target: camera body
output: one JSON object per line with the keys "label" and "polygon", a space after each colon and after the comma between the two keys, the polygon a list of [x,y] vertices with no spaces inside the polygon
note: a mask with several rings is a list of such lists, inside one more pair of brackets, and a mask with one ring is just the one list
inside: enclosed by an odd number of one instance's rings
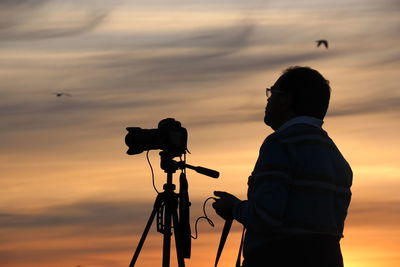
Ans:
{"label": "camera body", "polygon": [[143,129],[139,127],[127,127],[126,129],[128,133],[125,138],[125,142],[128,147],[127,155],[133,155],[142,153],[143,151],[160,149],[168,153],[173,157],[178,157],[187,152],[187,141],[188,135],[186,129],[182,127],[180,122],[172,118],[167,118],[160,121],[157,129]]}

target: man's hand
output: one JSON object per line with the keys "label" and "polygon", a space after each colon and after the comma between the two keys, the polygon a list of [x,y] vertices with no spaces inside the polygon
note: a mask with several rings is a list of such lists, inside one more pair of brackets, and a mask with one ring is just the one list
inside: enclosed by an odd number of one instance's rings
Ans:
{"label": "man's hand", "polygon": [[214,191],[214,195],[218,197],[219,197],[212,205],[218,215],[222,217],[222,218],[226,220],[228,219],[232,219],[233,215],[232,214],[232,210],[234,205],[237,201],[241,201],[239,199],[233,195],[226,192],[218,191]]}

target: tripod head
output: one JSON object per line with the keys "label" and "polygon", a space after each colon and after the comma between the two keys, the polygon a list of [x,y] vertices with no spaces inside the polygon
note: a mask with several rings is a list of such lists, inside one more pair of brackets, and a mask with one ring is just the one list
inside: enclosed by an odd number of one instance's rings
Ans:
{"label": "tripod head", "polygon": [[174,160],[173,161],[174,155],[170,153],[167,151],[162,151],[160,152],[161,160],[161,169],[162,169],[167,173],[172,172],[170,173],[175,173],[177,169],[185,170],[183,169],[188,168],[194,170],[198,173],[214,178],[218,178],[219,176],[219,172],[211,169],[199,166],[193,166],[189,164],[182,160],[178,162]]}

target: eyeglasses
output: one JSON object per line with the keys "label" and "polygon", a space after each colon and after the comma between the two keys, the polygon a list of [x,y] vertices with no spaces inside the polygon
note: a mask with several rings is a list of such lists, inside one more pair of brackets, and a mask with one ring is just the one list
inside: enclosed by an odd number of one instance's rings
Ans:
{"label": "eyeglasses", "polygon": [[281,93],[279,94],[286,93],[283,91],[274,89],[273,87],[269,88],[266,88],[266,95],[268,99],[271,97],[272,93],[279,93],[277,94]]}

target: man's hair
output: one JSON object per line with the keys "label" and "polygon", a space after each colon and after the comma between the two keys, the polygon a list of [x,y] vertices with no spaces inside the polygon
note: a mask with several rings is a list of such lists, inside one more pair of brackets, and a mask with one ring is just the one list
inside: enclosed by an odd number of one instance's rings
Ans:
{"label": "man's hair", "polygon": [[328,81],[317,71],[309,67],[305,67],[293,66],[295,67],[290,67],[285,70],[279,79],[279,90],[289,93],[293,96],[293,109],[296,115],[312,116],[321,119],[325,117],[328,108],[331,89]]}

